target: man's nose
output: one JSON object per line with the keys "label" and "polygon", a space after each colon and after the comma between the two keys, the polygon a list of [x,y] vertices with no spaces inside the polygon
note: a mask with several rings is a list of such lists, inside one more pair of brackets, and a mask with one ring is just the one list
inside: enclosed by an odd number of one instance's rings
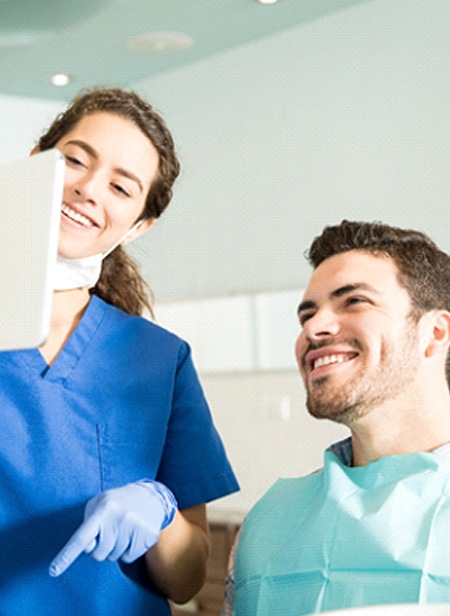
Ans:
{"label": "man's nose", "polygon": [[333,310],[324,307],[319,309],[307,319],[303,326],[303,330],[306,337],[310,340],[318,340],[325,337],[336,336],[339,331],[339,324],[337,316]]}

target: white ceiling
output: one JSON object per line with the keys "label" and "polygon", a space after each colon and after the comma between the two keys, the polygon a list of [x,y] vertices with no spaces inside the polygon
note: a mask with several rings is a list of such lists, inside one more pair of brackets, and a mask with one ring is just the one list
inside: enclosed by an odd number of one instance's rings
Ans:
{"label": "white ceiling", "polygon": [[[322,15],[365,1],[361,0],[281,0],[275,5],[262,5],[256,0],[0,0],[0,92],[5,94],[62,100],[70,98],[81,88],[97,85],[111,85],[124,86],[199,60],[216,53],[309,21]],[[128,39],[144,33],[168,33],[192,40],[192,46],[183,50],[157,50],[137,51],[129,48]],[[57,73],[67,73],[73,81],[63,88],[57,88],[50,83],[50,78]]]}
{"label": "white ceiling", "polygon": [[[174,135],[183,168],[171,205],[148,234],[130,246],[155,292],[157,302],[245,292],[305,287],[311,272],[302,255],[312,239],[326,225],[345,219],[377,220],[424,230],[449,252],[448,214],[450,154],[450,12],[449,0],[279,0],[279,4],[263,6],[253,0],[0,0],[0,92],[31,98],[11,99],[11,114],[2,114],[2,148],[8,153],[15,143],[17,133],[26,132],[25,151],[54,115],[54,109],[81,88],[96,84],[129,86],[139,91],[163,114]],[[127,37],[149,30],[184,33],[196,41],[187,51],[143,55],[126,49]],[[65,88],[53,88],[47,78],[56,71],[68,71],[75,80]],[[38,105],[48,107],[44,120],[34,117]],[[20,45],[27,33],[38,33],[34,42]]]}

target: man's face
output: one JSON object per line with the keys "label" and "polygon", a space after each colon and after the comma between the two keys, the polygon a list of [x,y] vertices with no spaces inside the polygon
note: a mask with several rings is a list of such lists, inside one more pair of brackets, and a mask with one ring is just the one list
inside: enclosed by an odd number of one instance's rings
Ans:
{"label": "man's face", "polygon": [[408,292],[398,284],[396,264],[389,258],[362,251],[348,251],[327,259],[315,270],[299,307],[299,318],[303,328],[296,343],[296,356],[307,393],[307,407],[312,416],[327,418],[349,425],[372,410],[408,391],[409,385],[414,382],[419,360],[419,349],[417,325],[409,315],[412,307]]}

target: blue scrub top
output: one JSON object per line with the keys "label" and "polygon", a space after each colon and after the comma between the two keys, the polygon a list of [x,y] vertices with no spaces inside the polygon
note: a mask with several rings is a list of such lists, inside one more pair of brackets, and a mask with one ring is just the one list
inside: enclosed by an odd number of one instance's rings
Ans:
{"label": "blue scrub top", "polygon": [[182,510],[237,491],[238,485],[213,422],[192,362],[188,345],[177,337],[143,318],[130,316],[93,296],[80,322],[50,368],[37,349],[0,353],[0,616],[67,614],[89,616],[139,615],[160,616],[171,614],[167,602],[158,592],[142,582],[140,560],[130,566],[107,562],[97,563],[84,554],[59,578],[50,578],[48,565],[82,521],[85,502],[103,490],[120,486],[144,477],[157,479],[173,491]]}

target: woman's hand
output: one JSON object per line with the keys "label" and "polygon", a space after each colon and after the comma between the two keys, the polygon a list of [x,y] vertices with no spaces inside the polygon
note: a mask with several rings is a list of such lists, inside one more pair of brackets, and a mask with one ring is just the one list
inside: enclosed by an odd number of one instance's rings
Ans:
{"label": "woman's hand", "polygon": [[97,561],[109,560],[114,561],[120,559],[124,562],[131,563],[148,551],[158,540],[161,531],[171,523],[177,510],[177,503],[172,493],[161,483],[145,479],[118,488],[105,491],[87,502],[84,521],[68,542],[51,563],[49,570],[51,576],[60,576],[84,551]]}

